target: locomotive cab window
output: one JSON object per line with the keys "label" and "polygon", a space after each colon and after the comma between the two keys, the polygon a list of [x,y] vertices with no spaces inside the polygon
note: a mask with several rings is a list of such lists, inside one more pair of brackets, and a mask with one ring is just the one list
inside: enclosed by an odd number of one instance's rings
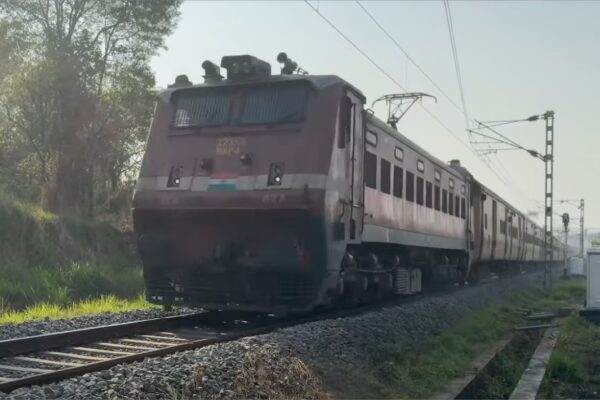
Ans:
{"label": "locomotive cab window", "polygon": [[226,89],[208,89],[183,90],[176,91],[173,95],[172,100],[174,111],[172,123],[172,128],[178,128],[207,127],[228,124],[230,120],[231,98],[231,91]]}
{"label": "locomotive cab window", "polygon": [[371,188],[376,189],[377,185],[377,157],[375,154],[365,151],[364,169],[365,173],[364,179],[366,186]]}
{"label": "locomotive cab window", "polygon": [[390,194],[391,190],[391,166],[390,162],[382,158],[380,160],[381,171],[380,172],[380,189],[382,193]]}
{"label": "locomotive cab window", "polygon": [[240,123],[243,125],[256,124],[270,124],[299,122],[304,118],[305,108],[309,86],[303,82],[292,82],[294,83],[271,84],[256,86],[244,90],[245,99],[243,108],[240,117]]}

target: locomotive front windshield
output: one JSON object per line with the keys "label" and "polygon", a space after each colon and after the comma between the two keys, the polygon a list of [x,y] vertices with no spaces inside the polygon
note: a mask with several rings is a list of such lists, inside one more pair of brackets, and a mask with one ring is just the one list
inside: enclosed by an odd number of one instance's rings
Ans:
{"label": "locomotive front windshield", "polygon": [[[175,109],[172,126],[176,128],[195,128],[228,125],[244,125],[288,123],[299,122],[304,118],[306,101],[308,93],[308,85],[303,82],[286,83],[288,82],[240,87],[221,87],[203,88],[182,90],[174,94],[174,105]],[[234,106],[236,102],[241,102],[239,107]]]}

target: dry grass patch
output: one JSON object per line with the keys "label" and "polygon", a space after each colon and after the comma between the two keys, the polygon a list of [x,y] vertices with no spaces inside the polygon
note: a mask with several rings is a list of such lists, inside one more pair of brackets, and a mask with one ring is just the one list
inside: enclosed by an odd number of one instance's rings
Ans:
{"label": "dry grass patch", "polygon": [[320,399],[326,397],[321,391],[321,380],[303,361],[291,354],[286,354],[280,351],[267,348],[263,348],[255,352],[248,352],[244,358],[243,365],[235,381],[235,391],[243,397],[249,398],[272,399]]}

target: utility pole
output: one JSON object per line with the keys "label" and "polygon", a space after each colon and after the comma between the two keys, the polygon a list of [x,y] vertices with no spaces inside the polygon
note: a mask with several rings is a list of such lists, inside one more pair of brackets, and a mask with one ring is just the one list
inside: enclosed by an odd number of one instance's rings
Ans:
{"label": "utility pole", "polygon": [[585,204],[584,199],[581,199],[580,202],[580,256],[583,260],[584,258],[584,210]]}
{"label": "utility pole", "polygon": [[553,173],[553,155],[554,145],[553,141],[554,135],[554,111],[547,111],[543,116],[546,122],[546,136],[544,162],[545,164],[545,203],[544,244],[544,259],[545,263],[544,270],[544,288],[547,290],[552,287],[552,273],[551,268],[553,261]]}
{"label": "utility pole", "polygon": [[[545,189],[544,202],[544,214],[545,212],[544,224],[544,290],[552,289],[552,273],[551,269],[553,262],[553,182],[554,175],[553,173],[554,153],[554,111],[547,111],[541,115],[534,115],[528,118],[515,120],[499,121],[489,121],[487,124],[476,120],[478,127],[474,129],[467,129],[471,133],[492,140],[491,144],[502,146],[495,149],[489,147],[480,151],[476,150],[480,156],[506,150],[520,149],[526,151],[532,156],[539,159],[544,162],[545,166],[544,173]],[[544,119],[546,123],[545,146],[545,152],[543,155],[532,149],[527,149],[513,140],[493,129],[494,127],[507,124],[526,121],[531,122],[540,120]],[[480,129],[485,129],[496,135],[485,134],[478,131]],[[471,140],[471,144],[490,144],[490,142],[480,142]]]}

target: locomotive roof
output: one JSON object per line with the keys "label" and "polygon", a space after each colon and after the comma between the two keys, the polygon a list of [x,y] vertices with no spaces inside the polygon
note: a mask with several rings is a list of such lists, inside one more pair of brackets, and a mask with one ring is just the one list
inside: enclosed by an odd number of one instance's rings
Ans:
{"label": "locomotive roof", "polygon": [[323,89],[332,86],[348,86],[359,95],[366,99],[363,93],[357,88],[345,80],[336,75],[296,75],[272,75],[267,78],[258,79],[234,80],[224,79],[218,82],[202,83],[191,85],[183,85],[166,88],[160,92],[160,97],[167,102],[170,100],[170,96],[176,91],[181,90],[186,90],[198,88],[202,88],[252,85],[254,84],[279,82],[302,81],[308,82],[317,89]]}

